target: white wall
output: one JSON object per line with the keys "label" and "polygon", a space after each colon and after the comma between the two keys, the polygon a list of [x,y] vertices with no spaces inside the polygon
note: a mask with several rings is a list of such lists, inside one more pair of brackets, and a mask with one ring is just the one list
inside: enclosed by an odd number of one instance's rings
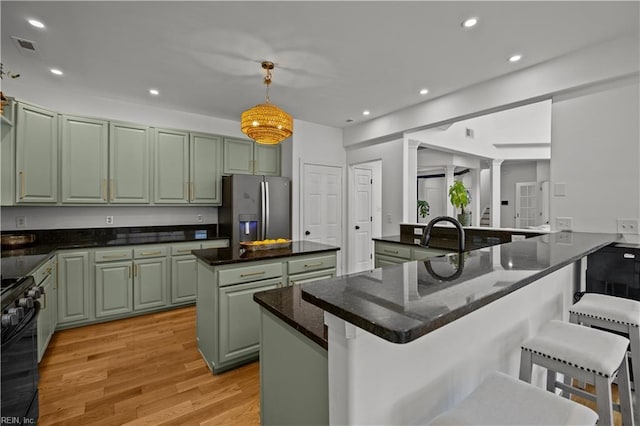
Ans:
{"label": "white wall", "polygon": [[[218,222],[217,207],[180,206],[170,207],[149,207],[98,206],[78,207],[55,206],[49,207],[19,206],[17,207],[2,207],[1,228],[4,231],[18,230],[16,223],[16,216],[24,216],[26,220],[26,227],[20,229],[60,229],[83,228],[99,228],[139,226],[184,225],[198,224],[197,215],[203,215],[203,224],[214,224]],[[113,225],[106,225],[106,215],[115,216]]]}
{"label": "white wall", "polygon": [[490,169],[482,169],[480,172],[480,207],[481,211],[479,213],[481,216],[485,208],[491,206],[491,174]]}
{"label": "white wall", "polygon": [[381,160],[382,165],[382,236],[399,235],[399,225],[402,221],[403,193],[403,187],[402,183],[403,179],[403,139],[399,139],[394,141],[377,144],[369,147],[350,150],[346,152],[347,164],[353,164],[362,163],[370,161]]}
{"label": "white wall", "polygon": [[[552,124],[551,192],[550,221],[554,230],[556,217],[573,217],[573,230],[587,232],[617,232],[616,218],[640,218],[640,155],[639,106],[640,90],[637,74],[635,78],[612,85],[554,98]],[[565,183],[567,196],[555,196],[554,184]]]}
{"label": "white wall", "polygon": [[508,205],[501,205],[501,227],[515,228],[515,184],[519,182],[537,182],[537,173],[536,162],[510,162],[504,161],[501,167],[501,201],[508,201]]}

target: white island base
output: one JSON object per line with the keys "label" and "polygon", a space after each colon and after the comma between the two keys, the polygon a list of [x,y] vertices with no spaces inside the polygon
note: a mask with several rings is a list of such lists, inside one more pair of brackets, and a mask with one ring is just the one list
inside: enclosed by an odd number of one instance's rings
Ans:
{"label": "white island base", "polygon": [[[325,311],[325,322],[328,328],[328,359],[330,424],[353,425],[394,424],[423,424],[461,401],[492,371],[500,371],[518,378],[521,342],[536,334],[542,325],[553,319],[568,320],[568,309],[572,301],[573,293],[579,289],[584,277],[584,262],[578,261],[542,277],[536,281],[419,338],[406,344],[392,343],[363,330]],[[534,365],[532,383],[542,387],[545,382],[544,370]]]}

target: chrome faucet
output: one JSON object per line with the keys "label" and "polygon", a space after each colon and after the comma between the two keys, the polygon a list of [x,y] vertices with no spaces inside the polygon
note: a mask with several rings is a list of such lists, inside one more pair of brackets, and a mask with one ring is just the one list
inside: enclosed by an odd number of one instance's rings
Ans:
{"label": "chrome faucet", "polygon": [[421,242],[421,246],[427,247],[431,238],[431,233],[433,226],[437,223],[442,221],[446,221],[452,223],[456,227],[458,236],[458,252],[464,252],[465,246],[465,235],[464,230],[462,226],[459,221],[452,217],[446,216],[439,216],[430,221],[427,226]]}

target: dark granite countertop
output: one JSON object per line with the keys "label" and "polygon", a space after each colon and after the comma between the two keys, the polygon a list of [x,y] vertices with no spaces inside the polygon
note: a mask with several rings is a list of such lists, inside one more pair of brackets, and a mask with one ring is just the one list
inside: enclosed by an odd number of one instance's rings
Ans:
{"label": "dark granite countertop", "polygon": [[259,304],[298,331],[325,349],[328,349],[327,332],[324,323],[324,311],[320,308],[301,299],[301,288],[298,284],[277,289],[259,292],[254,294],[253,299]]}
{"label": "dark granite countertop", "polygon": [[523,240],[474,250],[461,254],[453,254],[381,268],[362,273],[343,276],[327,281],[302,284],[302,298],[307,301],[365,330],[394,343],[407,343],[451,322],[543,277],[617,240],[618,236],[614,234],[605,234],[560,232],[533,237]]}
{"label": "dark granite countertop", "polygon": [[134,227],[75,229],[33,230],[2,232],[3,235],[12,234],[36,234],[35,243],[27,246],[11,248],[1,248],[1,269],[2,277],[9,278],[21,277],[30,272],[56,250],[65,249],[78,249],[133,245],[176,243],[180,242],[214,240],[229,238],[217,236],[217,225],[185,225]]}
{"label": "dark granite countertop", "polygon": [[195,250],[192,252],[196,257],[212,266],[272,259],[283,257],[287,257],[326,252],[339,250],[339,247],[306,241],[293,241],[289,247],[277,249],[251,251],[247,251],[236,245],[226,248],[218,248]]}

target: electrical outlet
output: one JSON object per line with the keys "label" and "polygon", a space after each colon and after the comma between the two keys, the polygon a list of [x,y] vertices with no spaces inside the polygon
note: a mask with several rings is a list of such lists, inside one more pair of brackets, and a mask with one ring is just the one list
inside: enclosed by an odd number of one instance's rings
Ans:
{"label": "electrical outlet", "polygon": [[27,224],[26,217],[24,216],[16,216],[16,227],[19,228],[26,228]]}
{"label": "electrical outlet", "polygon": [[423,229],[421,228],[414,228],[414,235],[423,235]]}
{"label": "electrical outlet", "polygon": [[112,216],[106,216],[106,224],[110,225],[114,224],[114,217]]}
{"label": "electrical outlet", "polygon": [[196,217],[197,222],[199,223],[203,223],[204,219],[203,215],[202,214],[198,214]]}
{"label": "electrical outlet", "polygon": [[571,231],[573,227],[573,218],[571,217],[557,217],[556,220],[556,227],[558,230],[565,231]]}
{"label": "electrical outlet", "polygon": [[640,234],[639,227],[638,228],[639,223],[638,219],[617,219],[617,232],[621,234]]}

